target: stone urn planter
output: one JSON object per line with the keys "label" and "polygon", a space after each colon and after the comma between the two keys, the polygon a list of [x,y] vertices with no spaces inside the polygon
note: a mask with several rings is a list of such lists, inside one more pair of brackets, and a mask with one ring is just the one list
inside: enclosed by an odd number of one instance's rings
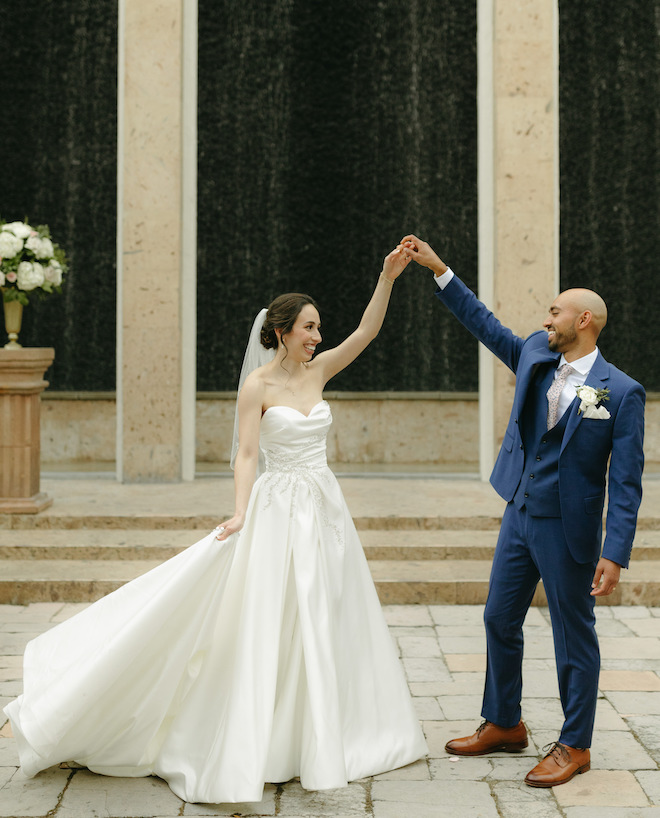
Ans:
{"label": "stone urn planter", "polygon": [[5,349],[20,349],[22,345],[18,342],[18,338],[22,324],[23,306],[18,300],[8,301],[3,301],[5,329],[9,340],[4,346]]}

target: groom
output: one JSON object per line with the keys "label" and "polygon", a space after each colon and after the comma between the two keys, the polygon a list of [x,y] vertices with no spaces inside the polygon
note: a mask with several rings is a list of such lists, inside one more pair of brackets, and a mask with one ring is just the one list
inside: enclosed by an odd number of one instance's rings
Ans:
{"label": "groom", "polygon": [[[482,712],[483,722],[474,735],[448,741],[446,751],[467,757],[526,748],[527,730],[521,718],[523,623],[540,577],[543,581],[552,622],[560,695],[565,719],[559,739],[524,779],[534,787],[554,787],[589,769],[600,664],[594,612],[595,597],[609,595],[617,586],[621,568],[628,566],[641,496],[645,391],[640,385],[604,359],[595,343],[608,318],[605,303],[593,290],[569,289],[555,299],[541,330],[524,339],[507,330],[444,263],[427,243],[410,234],[401,241],[406,253],[435,274],[438,298],[483,343],[516,374],[514,401],[508,426],[491,478],[492,486],[507,501],[494,558],[484,616],[487,640],[487,667]],[[609,483],[605,541],[601,552],[602,525],[606,479]]]}

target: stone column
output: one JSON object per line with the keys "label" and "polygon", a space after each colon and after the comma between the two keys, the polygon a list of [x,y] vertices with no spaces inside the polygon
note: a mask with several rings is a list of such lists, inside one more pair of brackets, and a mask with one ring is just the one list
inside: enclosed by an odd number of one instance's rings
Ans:
{"label": "stone column", "polygon": [[[504,324],[523,337],[540,327],[559,285],[558,26],[557,0],[479,0],[479,81],[480,295]],[[487,479],[505,430],[512,401],[515,381],[513,374],[487,351],[480,351],[481,474]]]}
{"label": "stone column", "polygon": [[196,65],[196,53],[189,55],[190,43],[195,47],[196,15],[195,0],[119,0],[118,142],[117,437],[117,478],[125,482],[167,482],[194,477],[195,319],[195,258],[189,247],[194,243],[194,206],[191,212],[189,175],[196,172],[194,161],[190,164],[190,143],[196,144],[195,116],[190,124],[190,78]]}
{"label": "stone column", "polygon": [[34,514],[50,506],[53,500],[40,490],[40,394],[49,384],[42,377],[54,358],[54,350],[50,348],[23,348],[19,349],[0,349],[0,513],[21,513]]}

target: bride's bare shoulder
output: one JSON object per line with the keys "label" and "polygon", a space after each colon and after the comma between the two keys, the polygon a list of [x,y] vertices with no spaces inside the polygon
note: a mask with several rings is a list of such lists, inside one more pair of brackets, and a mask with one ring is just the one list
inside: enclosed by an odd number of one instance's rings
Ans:
{"label": "bride's bare shoulder", "polygon": [[245,380],[245,386],[249,383],[255,385],[259,384],[264,385],[271,379],[270,374],[273,365],[269,362],[255,369],[249,374]]}
{"label": "bride's bare shoulder", "polygon": [[252,372],[247,376],[243,385],[241,388],[239,397],[243,402],[248,401],[260,400],[263,396],[266,390],[267,379],[265,375],[262,371],[266,367],[262,366]]}

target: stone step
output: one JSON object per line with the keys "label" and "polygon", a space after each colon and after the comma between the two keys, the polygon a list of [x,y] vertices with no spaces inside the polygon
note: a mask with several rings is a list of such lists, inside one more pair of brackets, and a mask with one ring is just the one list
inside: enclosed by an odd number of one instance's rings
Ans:
{"label": "stone step", "polygon": [[224,514],[212,515],[201,514],[197,515],[141,514],[44,514],[31,515],[27,514],[8,514],[0,515],[0,530],[22,530],[39,531],[62,530],[164,530],[179,529],[208,531],[218,524],[219,520],[228,518],[230,514],[228,508]]}
{"label": "stone step", "polygon": [[[0,560],[54,559],[59,560],[85,559],[90,560],[147,560],[162,561],[170,558],[197,541],[204,532],[194,529],[128,529],[52,529],[48,530],[0,530]],[[362,529],[359,537],[369,560],[492,560],[498,534],[497,530],[421,530]],[[660,559],[660,531],[642,531],[637,534],[633,553],[635,561]]]}
{"label": "stone step", "polygon": [[[158,565],[159,561],[127,560],[4,560],[0,580],[0,604],[24,604],[49,601],[86,602],[95,600]],[[469,560],[370,560],[369,564],[382,604],[483,604],[486,600],[491,560]],[[605,604],[640,604],[653,606],[660,603],[660,560],[646,560],[631,564],[631,570],[624,572],[616,592],[603,600]],[[536,604],[544,604],[545,600],[541,589],[535,597]]]}
{"label": "stone step", "polygon": [[148,560],[163,561],[172,557],[199,539],[208,531],[190,530],[133,530],[71,529],[67,530],[0,530],[0,560],[26,559],[47,560],[74,560],[78,559],[97,560]]}
{"label": "stone step", "polygon": [[[121,530],[170,530],[207,531],[212,529],[218,522],[231,516],[230,508],[221,513],[212,515],[206,514],[177,515],[159,514],[39,514],[0,514],[0,531]],[[486,531],[499,530],[501,514],[474,514],[467,515],[410,516],[396,515],[355,516],[353,520],[358,530],[435,531],[448,530],[473,530]],[[650,516],[640,516],[637,525],[637,531],[660,531],[660,517]]]}
{"label": "stone step", "polygon": [[[231,511],[227,509],[217,515],[147,515],[143,514],[129,515],[81,515],[53,514],[49,515],[13,514],[0,515],[0,530],[108,530],[112,529],[131,530],[159,530],[180,529],[209,531],[220,521],[231,516]],[[418,516],[393,515],[387,516],[358,516],[353,518],[358,530],[459,530],[464,529],[491,530],[499,528],[501,517],[497,515],[477,515],[467,516],[460,515]]]}
{"label": "stone step", "polygon": [[[491,560],[441,560],[415,561],[369,560],[369,566],[382,604],[485,604],[487,597]],[[631,563],[630,569],[622,572],[618,587],[611,595],[597,600],[598,604],[615,605],[640,605],[655,606],[660,604],[660,560],[644,560]],[[536,605],[548,605],[541,583],[532,602]]]}
{"label": "stone step", "polygon": [[[42,531],[20,530],[0,530],[0,559],[11,560],[39,559],[138,560],[164,560],[170,558],[199,539],[202,532],[195,530],[56,530]],[[439,531],[374,530],[360,531],[360,538],[368,559],[418,559],[492,559],[498,531]]]}

